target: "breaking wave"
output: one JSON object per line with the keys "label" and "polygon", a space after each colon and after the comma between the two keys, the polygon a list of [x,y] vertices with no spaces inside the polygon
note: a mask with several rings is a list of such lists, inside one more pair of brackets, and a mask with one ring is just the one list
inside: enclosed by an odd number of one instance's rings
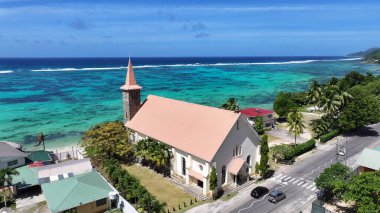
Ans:
{"label": "breaking wave", "polygon": [[[134,69],[150,68],[169,67],[188,67],[195,66],[193,67],[204,66],[233,66],[256,65],[277,65],[300,64],[304,64],[316,62],[340,61],[350,61],[361,60],[361,58],[347,58],[343,59],[334,59],[312,60],[289,61],[281,62],[257,62],[235,63],[219,63],[203,64],[199,63],[189,64],[183,64],[161,65],[144,65],[134,66]],[[115,70],[120,70],[128,68],[126,67],[123,66],[119,67],[112,67],[90,68],[57,68],[35,69],[30,71],[37,72],[45,72],[68,71],[92,71]]]}
{"label": "breaking wave", "polygon": [[4,71],[0,71],[0,75],[1,74],[13,73],[13,71],[11,70],[2,70]]}

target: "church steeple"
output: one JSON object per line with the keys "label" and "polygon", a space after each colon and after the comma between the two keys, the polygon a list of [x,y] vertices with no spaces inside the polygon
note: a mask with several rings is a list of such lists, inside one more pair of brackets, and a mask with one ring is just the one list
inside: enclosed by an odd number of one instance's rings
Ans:
{"label": "church steeple", "polygon": [[141,104],[140,99],[140,91],[142,88],[141,86],[137,85],[132,65],[131,59],[129,58],[128,66],[127,70],[126,79],[125,85],[121,86],[120,89],[122,90],[123,100],[123,101],[124,123],[132,119],[133,117],[137,112],[140,108]]}

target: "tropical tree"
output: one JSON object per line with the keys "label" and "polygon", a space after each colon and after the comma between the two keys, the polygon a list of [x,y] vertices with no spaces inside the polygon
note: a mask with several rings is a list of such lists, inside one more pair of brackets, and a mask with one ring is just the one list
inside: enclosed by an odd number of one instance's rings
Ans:
{"label": "tropical tree", "polygon": [[169,146],[165,144],[159,142],[151,138],[147,138],[139,141],[137,143],[134,147],[135,149],[135,155],[142,158],[144,162],[145,161],[149,161],[153,167],[153,169],[160,169],[158,170],[164,169],[164,173],[166,174],[170,168],[170,160],[172,156],[172,154]]}
{"label": "tropical tree", "polygon": [[322,111],[329,115],[336,117],[339,115],[339,114],[347,104],[352,97],[348,92],[343,91],[339,90],[339,87],[335,84],[326,84],[328,85],[324,87],[321,99],[320,100],[319,104],[322,108]]}
{"label": "tropical tree", "polygon": [[0,186],[4,187],[5,186],[11,186],[12,184],[13,177],[19,175],[19,173],[16,169],[12,168],[5,168],[0,170]]}
{"label": "tropical tree", "polygon": [[212,168],[209,179],[210,179],[210,187],[209,185],[210,190],[214,190],[217,186],[217,176],[216,169],[217,168],[213,167]]}
{"label": "tropical tree", "polygon": [[297,107],[297,106],[294,102],[291,97],[292,95],[291,93],[287,93],[281,92],[279,93],[278,93],[275,99],[273,106],[273,108],[280,118],[284,118],[292,109]]}
{"label": "tropical tree", "polygon": [[[12,168],[5,168],[0,170],[0,188],[7,186],[11,186],[12,184],[13,177],[19,175],[19,173],[16,169]],[[4,205],[7,206],[7,202],[5,190],[4,191]]]}
{"label": "tropical tree", "polygon": [[227,103],[222,104],[221,107],[223,109],[234,111],[239,110],[238,101],[238,99],[233,97],[229,98],[228,99],[226,102]]}
{"label": "tropical tree", "polygon": [[290,134],[294,134],[295,138],[295,146],[296,144],[296,140],[297,136],[303,133],[305,126],[303,123],[303,116],[299,109],[295,108],[289,112],[289,113],[287,117],[288,124],[287,127]]}
{"label": "tropical tree", "polygon": [[261,171],[261,175],[264,176],[267,174],[268,170],[268,162],[269,158],[268,154],[269,152],[268,139],[268,135],[264,134],[262,138],[261,137],[260,146],[260,155],[261,155],[259,167],[259,171]]}
{"label": "tropical tree", "polygon": [[255,117],[255,119],[254,128],[257,133],[261,135],[262,134],[264,133],[263,122],[263,118],[262,116],[259,116]]}
{"label": "tropical tree", "polygon": [[309,85],[309,89],[307,93],[307,97],[308,101],[309,104],[313,104],[314,106],[315,112],[317,109],[317,105],[319,108],[318,104],[319,104],[322,97],[322,91],[321,86],[318,81],[314,80],[312,80]]}
{"label": "tropical tree", "polygon": [[345,192],[343,196],[344,200],[349,201],[354,201],[358,207],[358,212],[380,212],[380,171],[375,171],[373,172],[368,172],[358,175],[353,176],[349,181],[345,188]]}
{"label": "tropical tree", "polygon": [[337,163],[328,168],[327,168],[315,179],[316,187],[320,190],[324,192],[324,199],[330,200],[334,195],[339,195],[341,194],[337,192],[338,187],[340,189],[342,185],[350,171],[350,169],[346,166],[342,164],[338,163]]}
{"label": "tropical tree", "polygon": [[117,158],[121,160],[129,160],[133,158],[133,147],[129,140],[129,132],[125,128],[122,122],[118,121],[113,122],[106,122],[95,126],[86,131],[82,137],[81,146],[84,147],[86,154],[89,157],[94,161],[98,163],[102,162],[106,159]]}

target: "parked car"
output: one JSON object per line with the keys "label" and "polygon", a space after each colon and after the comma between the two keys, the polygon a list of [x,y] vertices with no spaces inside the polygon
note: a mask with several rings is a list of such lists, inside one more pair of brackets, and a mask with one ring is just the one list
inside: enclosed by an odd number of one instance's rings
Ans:
{"label": "parked car", "polygon": [[282,191],[276,190],[274,190],[269,194],[268,199],[271,202],[276,203],[286,198],[285,192],[284,194]]}
{"label": "parked car", "polygon": [[265,187],[261,186],[258,186],[251,191],[251,196],[255,198],[259,198],[263,196],[268,193],[269,193],[269,189]]}

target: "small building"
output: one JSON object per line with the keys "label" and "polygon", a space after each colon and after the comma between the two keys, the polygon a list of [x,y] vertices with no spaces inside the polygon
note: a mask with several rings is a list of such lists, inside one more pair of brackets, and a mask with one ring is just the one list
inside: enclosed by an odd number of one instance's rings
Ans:
{"label": "small building", "polygon": [[123,98],[124,119],[126,128],[132,132],[132,141],[136,141],[147,138],[152,138],[169,146],[173,155],[170,163],[171,171],[171,175],[181,179],[185,183],[199,188],[203,195],[207,195],[210,192],[209,187],[209,178],[212,167],[216,168],[217,174],[217,185],[218,189],[231,184],[235,186],[240,182],[246,181],[252,171],[254,171],[255,163],[260,160],[259,151],[260,138],[258,135],[241,113],[167,98],[151,95],[141,104],[140,99],[140,91],[142,87],[137,85],[131,62],[129,61],[126,83],[121,87]]}
{"label": "small building", "polygon": [[61,180],[43,184],[41,186],[49,208],[52,213],[62,212],[93,213],[104,212],[110,208],[110,203],[108,196],[112,189],[97,171],[93,171],[91,172],[85,173],[71,177],[66,178]]}
{"label": "small building", "polygon": [[28,155],[5,142],[0,142],[0,169],[9,168],[16,168],[25,165],[25,159],[27,156]]}
{"label": "small building", "polygon": [[260,108],[246,108],[241,110],[240,109],[240,113],[244,115],[247,119],[250,124],[253,125],[254,125],[256,116],[257,117],[262,117],[263,119],[263,127],[266,128],[273,128],[275,124],[275,120],[273,116],[274,111]]}
{"label": "small building", "polygon": [[356,163],[359,167],[358,166],[359,173],[369,172],[373,171],[380,170],[380,147],[378,147],[374,149],[366,148],[364,148],[364,149],[359,156]]}
{"label": "small building", "polygon": [[27,163],[41,162],[43,165],[47,165],[52,163],[53,161],[51,154],[52,152],[47,151],[43,150],[36,150],[38,151],[33,151],[28,153],[27,159]]}

